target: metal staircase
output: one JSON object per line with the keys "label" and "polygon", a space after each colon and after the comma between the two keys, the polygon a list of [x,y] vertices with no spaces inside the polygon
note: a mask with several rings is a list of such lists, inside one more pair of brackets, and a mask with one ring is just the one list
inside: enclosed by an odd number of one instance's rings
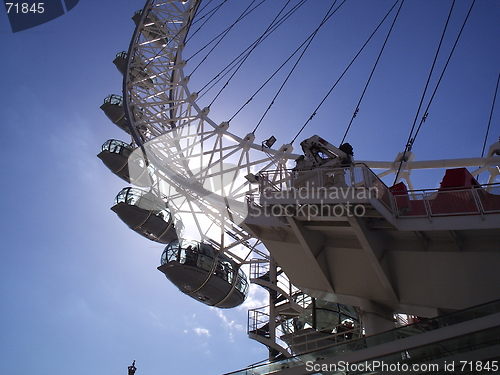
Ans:
{"label": "metal staircase", "polygon": [[260,259],[253,259],[250,264],[250,282],[260,286],[269,291],[270,305],[253,309],[248,311],[248,333],[249,337],[267,346],[270,350],[270,358],[274,360],[278,358],[288,357],[318,348],[318,340],[320,345],[349,340],[360,337],[361,331],[357,318],[349,307],[327,302],[319,302],[293,285],[283,271],[272,261],[267,261]]}

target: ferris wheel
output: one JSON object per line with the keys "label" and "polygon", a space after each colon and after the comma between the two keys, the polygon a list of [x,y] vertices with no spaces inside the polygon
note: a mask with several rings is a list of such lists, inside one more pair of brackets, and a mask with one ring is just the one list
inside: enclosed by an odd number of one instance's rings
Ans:
{"label": "ferris wheel", "polygon": [[[410,149],[417,135],[410,136],[406,149],[390,161],[351,161],[352,151],[344,142],[338,147],[317,136],[302,141],[299,153],[293,145],[300,132],[289,142],[276,147],[274,137],[260,141],[256,139],[255,130],[247,134],[236,134],[236,120],[214,121],[211,116],[212,105],[201,106],[202,91],[191,91],[189,65],[184,57],[185,48],[203,25],[221,7],[199,0],[148,0],[143,8],[132,17],[136,25],[128,51],[117,54],[114,63],[123,75],[123,96],[110,95],[101,107],[111,121],[132,137],[131,144],[113,139],[105,143],[99,156],[112,171],[136,187],[123,189],[117,197],[113,210],[133,229],[151,240],[167,244],[159,269],[186,293],[209,305],[221,307],[234,307],[244,301],[249,282],[241,270],[242,265],[251,264],[258,268],[253,278],[270,289],[269,274],[277,278],[281,271],[258,272],[260,265],[271,260],[258,231],[248,222],[249,211],[259,205],[255,200],[266,199],[271,206],[276,204],[276,196],[264,197],[266,189],[275,193],[287,188],[301,186],[301,179],[321,185],[338,183],[338,174],[318,174],[316,169],[321,166],[342,169],[342,183],[355,187],[367,181],[378,186],[386,186],[380,179],[394,174],[394,187],[384,187],[383,196],[376,198],[383,204],[395,206],[398,213],[420,217],[429,211],[429,204],[421,204],[425,213],[408,213],[409,207],[396,207],[405,204],[398,196],[397,184],[404,181],[410,190],[414,190],[410,172],[420,169],[476,167],[471,176],[489,172],[488,184],[493,184],[499,174],[500,143],[493,144],[485,156],[459,159],[416,161]],[[288,8],[289,0],[261,35],[208,83],[219,82],[225,77],[232,77],[245,61],[246,57],[296,9],[304,4],[303,0]],[[304,52],[320,28],[346,1],[334,1],[322,21],[293,54]],[[297,310],[305,309],[296,302],[308,299],[290,285],[279,290]],[[236,23],[260,4],[253,0],[240,16],[211,42],[218,44]],[[392,16],[394,25],[403,1],[396,1],[381,22],[388,22]],[[260,216],[259,225],[274,227],[291,224],[276,219]],[[302,129],[308,124],[325,100],[326,95]],[[168,268],[172,262],[182,264],[183,268]],[[265,343],[285,355],[281,348]],[[428,111],[424,110],[420,126]]]}

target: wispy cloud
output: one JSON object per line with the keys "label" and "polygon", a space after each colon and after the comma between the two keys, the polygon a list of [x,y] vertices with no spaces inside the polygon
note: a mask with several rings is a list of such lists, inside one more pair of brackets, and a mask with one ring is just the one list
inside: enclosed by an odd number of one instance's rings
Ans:
{"label": "wispy cloud", "polygon": [[241,324],[238,323],[234,320],[228,317],[221,309],[215,308],[211,308],[212,311],[214,311],[221,321],[221,322],[223,326],[227,331],[229,336],[229,340],[230,342],[234,342],[234,333],[237,332],[245,332],[245,327]]}
{"label": "wispy cloud", "polygon": [[154,326],[162,329],[166,329],[168,328],[165,324],[163,319],[162,319],[154,312],[150,310],[147,311],[147,312],[151,318],[151,321]]}
{"label": "wispy cloud", "polygon": [[249,290],[248,295],[244,303],[237,307],[240,310],[248,310],[265,306],[269,305],[269,297],[268,292],[261,287],[256,285],[251,284]]}
{"label": "wispy cloud", "polygon": [[203,336],[210,337],[210,331],[208,329],[200,327],[197,327],[192,329],[195,334],[199,336]]}

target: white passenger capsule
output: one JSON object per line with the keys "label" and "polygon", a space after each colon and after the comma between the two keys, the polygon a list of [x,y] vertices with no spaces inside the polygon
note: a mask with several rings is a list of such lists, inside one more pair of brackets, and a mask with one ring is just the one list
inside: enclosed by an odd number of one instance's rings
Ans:
{"label": "white passenger capsule", "polygon": [[[97,155],[102,161],[113,173],[127,182],[137,186],[146,187],[151,185],[151,179],[148,172],[148,169],[143,160],[138,160],[134,162],[134,157],[131,162],[130,156],[133,152],[134,149],[131,145],[119,140],[111,139],[102,144],[101,152]],[[134,176],[130,176],[130,166],[133,167]]]}
{"label": "white passenger capsule", "polygon": [[129,187],[121,190],[115,200],[115,204],[111,209],[119,216],[122,221],[139,234],[153,241],[164,243],[169,243],[178,238],[173,223],[173,219],[167,207],[165,202],[158,198],[152,193]]}
{"label": "white passenger capsule", "polygon": [[245,300],[248,290],[248,283],[246,275],[236,263],[226,255],[214,249],[212,245],[193,241],[175,240],[166,246],[161,258],[161,265],[157,268],[184,293],[207,305],[223,308],[230,308],[238,306]]}
{"label": "white passenger capsule", "polygon": [[121,129],[127,133],[130,134],[129,122],[125,114],[123,106],[123,98],[118,95],[112,94],[105,98],[103,103],[100,107],[109,119]]}

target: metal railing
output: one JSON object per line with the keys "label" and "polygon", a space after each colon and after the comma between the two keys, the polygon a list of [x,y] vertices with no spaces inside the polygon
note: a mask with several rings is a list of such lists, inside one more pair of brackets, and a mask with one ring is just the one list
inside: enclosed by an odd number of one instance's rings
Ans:
{"label": "metal railing", "polygon": [[407,193],[397,193],[393,197],[395,212],[398,217],[431,217],[465,215],[481,215],[493,213],[500,213],[500,194],[495,194],[496,192],[500,193],[500,184],[490,184],[464,189],[428,189],[408,191]]}
{"label": "metal railing", "polygon": [[492,184],[482,185],[484,189],[482,192],[476,191],[479,197],[479,201],[482,209],[484,213],[496,213],[500,212],[500,183],[496,183]]}
{"label": "metal railing", "polygon": [[[274,285],[279,289],[278,291],[286,294],[286,297],[293,298],[300,290],[292,284],[284,272],[278,272],[275,285],[270,279],[270,262],[260,259],[252,259],[250,262],[250,280],[252,281],[257,279],[261,279],[270,283]],[[304,306],[294,299],[294,301],[302,307],[305,308]]]}
{"label": "metal railing", "polygon": [[250,264],[250,279],[257,279],[263,277],[270,272],[270,265],[269,261],[258,259],[251,259]]}
{"label": "metal railing", "polygon": [[286,341],[295,354],[307,353],[316,350],[322,349],[345,342],[358,339],[362,336],[362,330],[359,326],[354,328],[344,330],[337,332],[331,332],[322,334],[321,331],[314,330],[300,334],[293,335]]}
{"label": "metal railing", "polygon": [[[329,347],[317,350],[307,353],[309,358],[331,358],[338,354],[347,351],[354,351],[359,350],[404,338],[431,331],[491,315],[500,312],[500,299],[489,303],[444,315],[431,319],[425,319],[419,322],[407,326],[401,327],[375,335],[363,337],[359,339],[340,343],[333,344]],[[304,365],[304,360],[301,356],[305,353],[279,361],[266,363],[250,367],[237,371],[225,375],[261,375],[270,374],[288,368]],[[401,353],[398,352],[399,360],[401,360]]]}
{"label": "metal railing", "polygon": [[247,332],[248,334],[252,333],[269,338],[270,337],[269,326],[270,316],[267,312],[270,306],[265,306],[257,308],[248,310],[248,315]]}
{"label": "metal railing", "polygon": [[271,326],[270,322],[271,318],[269,312],[269,306],[259,307],[248,311],[247,331],[248,335],[256,335],[273,342],[276,346],[281,347],[283,351],[290,353],[290,349],[287,343],[280,338],[286,334],[283,326],[284,318],[280,315],[275,315],[275,324]]}
{"label": "metal railing", "polygon": [[322,199],[333,196],[346,196],[346,201],[355,199],[361,195],[362,190],[367,199],[378,199],[388,210],[393,211],[393,203],[391,197],[391,193],[385,184],[369,167],[364,164],[359,163],[348,167],[332,168],[319,168],[303,171],[299,171],[286,169],[263,171],[259,173],[259,191],[261,197],[273,197],[279,192],[281,196],[297,196],[297,194],[306,193],[315,198]]}
{"label": "metal railing", "polygon": [[[297,191],[304,190],[319,201],[327,197],[336,189],[344,192],[349,191],[345,198],[346,202],[363,189],[370,199],[376,199],[397,217],[431,217],[461,215],[483,215],[493,213],[500,213],[500,184],[490,184],[461,189],[426,189],[397,193],[392,193],[385,183],[365,164],[354,164],[353,166],[337,168],[320,168],[304,171],[298,171],[287,169],[265,171],[259,172],[259,190],[261,198],[288,197],[297,197]],[[252,195],[253,201],[256,195]]]}
{"label": "metal railing", "polygon": [[301,170],[285,169],[261,171],[258,176],[260,194],[267,190],[272,191],[281,191],[294,188],[297,189],[305,187],[311,188],[318,187],[360,187],[367,186],[367,181],[371,187],[374,181],[378,180],[385,185],[374,172],[364,164],[359,163],[348,167],[324,168],[317,168],[310,170]]}

